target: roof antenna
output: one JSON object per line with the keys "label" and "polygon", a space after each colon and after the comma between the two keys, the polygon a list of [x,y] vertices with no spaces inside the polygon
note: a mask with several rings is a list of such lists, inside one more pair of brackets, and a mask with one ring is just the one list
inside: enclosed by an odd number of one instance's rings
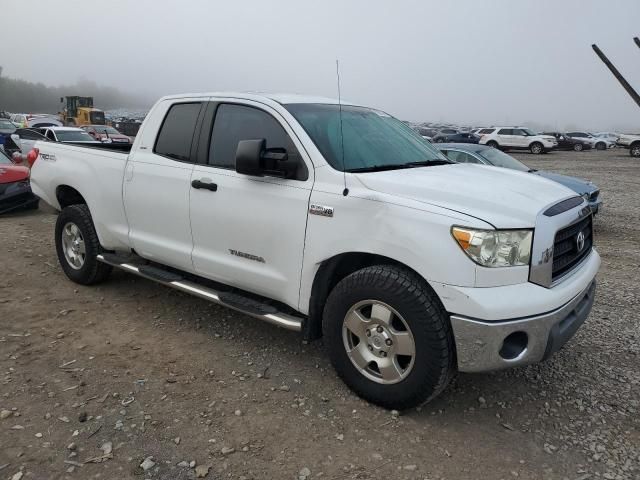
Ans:
{"label": "roof antenna", "polygon": [[347,196],[349,192],[346,183],[346,173],[345,160],[344,149],[343,128],[342,113],[341,96],[340,83],[339,62],[337,58],[336,61],[337,87],[338,91],[339,113],[340,136],[341,138],[341,156],[343,171],[343,179],[344,185],[343,196]]}

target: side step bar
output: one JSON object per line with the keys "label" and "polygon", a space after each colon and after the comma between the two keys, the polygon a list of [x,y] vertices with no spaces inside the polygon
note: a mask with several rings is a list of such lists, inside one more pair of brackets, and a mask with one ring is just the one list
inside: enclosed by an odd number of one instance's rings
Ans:
{"label": "side step bar", "polygon": [[302,331],[302,318],[280,312],[276,308],[245,297],[227,292],[221,292],[188,280],[183,279],[180,275],[165,271],[156,267],[145,265],[137,265],[131,262],[127,262],[124,258],[109,254],[100,254],[95,258],[99,261],[175,289],[185,292],[267,322],[294,331]]}

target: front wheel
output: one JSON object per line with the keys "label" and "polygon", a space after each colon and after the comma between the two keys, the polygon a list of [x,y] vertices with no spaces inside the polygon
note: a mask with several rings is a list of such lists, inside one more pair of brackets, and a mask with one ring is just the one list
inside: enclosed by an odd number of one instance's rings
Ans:
{"label": "front wheel", "polygon": [[574,150],[574,151],[578,152],[583,150],[583,145],[579,143],[575,143],[573,148]]}
{"label": "front wheel", "polygon": [[532,154],[539,154],[543,153],[544,149],[543,145],[541,143],[537,142],[533,142],[530,146],[530,150]]}
{"label": "front wheel", "polygon": [[449,317],[436,295],[425,282],[414,273],[395,266],[382,265],[364,268],[348,276],[337,284],[327,299],[323,317],[323,332],[333,365],[339,375],[351,389],[364,399],[387,408],[406,409],[425,403],[438,395],[447,385],[455,369],[455,350]]}
{"label": "front wheel", "polygon": [[55,240],[57,255],[61,266],[68,278],[77,283],[87,285],[98,283],[106,279],[112,271],[112,267],[97,260],[96,256],[102,251],[89,209],[86,204],[66,206],[58,216],[55,229]]}
{"label": "front wheel", "polygon": [[632,144],[629,151],[631,156],[634,157],[640,157],[640,143],[635,143],[637,144]]}
{"label": "front wheel", "polygon": [[596,142],[596,149],[599,150],[606,150],[606,144],[602,142],[598,142],[597,144]]}

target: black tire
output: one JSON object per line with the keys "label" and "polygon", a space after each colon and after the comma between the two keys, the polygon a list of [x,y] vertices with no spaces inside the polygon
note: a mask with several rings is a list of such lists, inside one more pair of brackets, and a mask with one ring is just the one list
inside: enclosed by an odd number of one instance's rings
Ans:
{"label": "black tire", "polygon": [[[112,267],[97,260],[96,256],[103,251],[96,233],[88,206],[83,204],[67,206],[58,215],[55,230],[55,242],[58,259],[63,270],[69,279],[79,284],[88,285],[99,283],[105,280],[112,271]],[[74,268],[65,256],[62,237],[64,228],[69,224],[73,224],[77,226],[84,242],[85,252],[85,258],[80,268]]]}
{"label": "black tire", "polygon": [[[358,270],[338,283],[328,297],[323,314],[323,333],[333,366],[340,377],[355,393],[370,402],[386,408],[405,409],[420,405],[433,399],[447,386],[455,371],[455,346],[449,317],[438,298],[425,281],[412,272],[395,266],[377,265]],[[371,380],[358,370],[349,357],[343,338],[343,325],[345,317],[352,307],[364,300],[372,300],[386,303],[401,315],[408,326],[415,342],[415,354],[412,367],[405,378],[396,383],[384,384]]]}
{"label": "black tire", "polygon": [[576,143],[575,145],[574,143],[573,149],[574,151],[579,152],[583,150],[583,145],[580,143]]}
{"label": "black tire", "polygon": [[595,149],[602,151],[602,150],[606,150],[606,144],[603,142],[598,142],[595,147],[597,148]]}
{"label": "black tire", "polygon": [[529,147],[531,153],[534,154],[540,154],[544,153],[544,146],[539,142],[533,142]]}
{"label": "black tire", "polygon": [[629,152],[632,157],[636,157],[636,158],[640,157],[640,143],[635,143],[630,146]]}
{"label": "black tire", "polygon": [[499,144],[496,141],[492,140],[486,143],[487,146],[494,148],[499,148]]}

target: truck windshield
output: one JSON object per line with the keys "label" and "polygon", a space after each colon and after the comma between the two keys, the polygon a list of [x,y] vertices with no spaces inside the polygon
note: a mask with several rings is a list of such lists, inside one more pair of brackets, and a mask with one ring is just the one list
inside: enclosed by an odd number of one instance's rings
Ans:
{"label": "truck windshield", "polygon": [[406,168],[434,164],[451,163],[434,146],[405,124],[386,113],[368,108],[346,105],[342,105],[342,142],[341,138],[340,113],[339,104],[289,104],[284,106],[302,126],[330,165],[337,170],[351,172]]}

